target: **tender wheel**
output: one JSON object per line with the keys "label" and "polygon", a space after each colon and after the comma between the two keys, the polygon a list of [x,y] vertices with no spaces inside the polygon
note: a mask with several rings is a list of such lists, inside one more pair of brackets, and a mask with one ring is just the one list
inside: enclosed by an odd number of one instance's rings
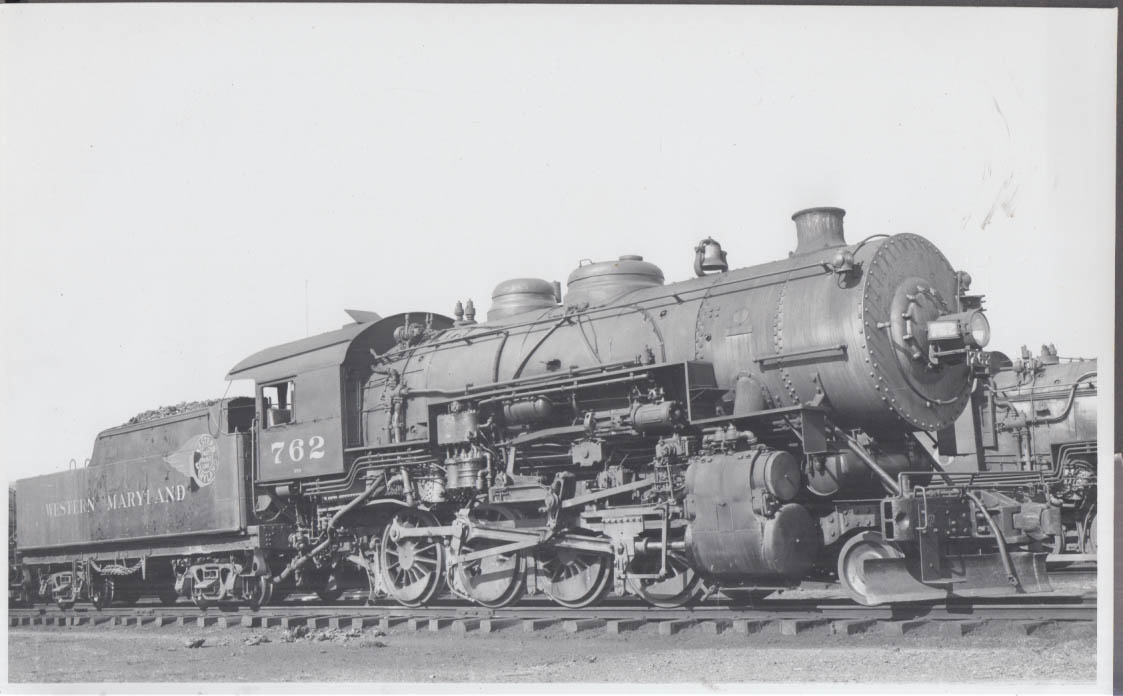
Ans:
{"label": "tender wheel", "polygon": [[[518,600],[524,592],[527,563],[525,555],[517,552],[487,557],[456,566],[453,571],[455,583],[474,601],[484,607],[495,608],[507,606]],[[481,506],[472,511],[473,519],[483,522],[493,522],[516,519],[517,515],[512,511],[499,507]],[[508,542],[480,539],[476,539],[462,545],[461,553],[465,554],[503,545]]]}
{"label": "tender wheel", "polygon": [[[381,573],[388,592],[393,599],[404,606],[419,607],[431,600],[441,586],[444,568],[444,547],[440,540],[431,538],[391,540],[390,536],[391,526],[384,533],[381,549]],[[398,524],[405,527],[438,526],[438,522],[434,516],[421,510],[410,510],[397,515]]]}
{"label": "tender wheel", "polygon": [[174,588],[161,589],[157,594],[160,603],[165,606],[172,606],[177,602],[180,596]]}
{"label": "tender wheel", "polygon": [[[668,552],[667,559],[668,577],[661,579],[638,579],[629,577],[627,581],[629,589],[651,605],[662,608],[676,608],[687,604],[696,594],[701,579],[684,556],[675,552]],[[660,569],[660,560],[657,554],[636,558],[628,571],[640,574],[651,574],[658,573]]]}
{"label": "tender wheel", "polygon": [[838,559],[838,577],[843,588],[854,601],[867,606],[875,604],[870,598],[871,590],[875,590],[864,567],[865,560],[881,558],[902,558],[904,554],[894,545],[885,541],[879,532],[865,531],[851,538],[841,549]]}
{"label": "tender wheel", "polygon": [[66,611],[70,609],[74,606],[74,601],[66,601],[60,598],[55,600],[55,602],[58,608],[63,611]]}
{"label": "tender wheel", "polygon": [[608,555],[591,552],[560,548],[543,551],[539,557],[546,579],[545,593],[556,603],[567,608],[582,608],[590,605],[602,598],[607,591],[612,569],[612,559]]}
{"label": "tender wheel", "polygon": [[325,603],[332,603],[338,601],[343,593],[343,587],[339,577],[334,567],[324,570],[321,577],[323,577],[323,583],[316,592],[319,599]]}
{"label": "tender wheel", "polygon": [[98,579],[92,581],[89,587],[89,598],[92,605],[99,610],[107,607],[113,602],[114,596],[114,584],[112,580],[106,579]]}
{"label": "tender wheel", "polygon": [[271,599],[273,592],[273,583],[270,577],[266,576],[255,576],[257,577],[243,579],[243,591],[244,599],[251,608],[256,610],[267,604]]}

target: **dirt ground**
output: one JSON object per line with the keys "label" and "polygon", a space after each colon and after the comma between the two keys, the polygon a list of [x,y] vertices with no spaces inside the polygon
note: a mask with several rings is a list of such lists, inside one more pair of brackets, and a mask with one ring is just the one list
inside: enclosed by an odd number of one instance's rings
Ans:
{"label": "dirt ground", "polygon": [[[948,637],[932,626],[898,637],[875,633],[836,637],[822,627],[796,636],[782,636],[771,626],[762,633],[709,635],[694,626],[674,636],[658,636],[652,628],[611,637],[601,629],[570,635],[557,626],[527,634],[517,625],[492,634],[457,635],[449,631],[415,633],[399,626],[383,634],[372,627],[348,637],[341,632],[313,631],[311,636],[284,643],[282,629],[145,627],[9,628],[9,681],[14,682],[329,682],[748,682],[975,681],[979,680],[1088,682],[1095,679],[1095,625],[1089,624],[1051,624],[1026,637],[994,623],[963,637]],[[187,641],[205,639],[201,648],[188,648]],[[250,646],[256,635],[269,641]]]}

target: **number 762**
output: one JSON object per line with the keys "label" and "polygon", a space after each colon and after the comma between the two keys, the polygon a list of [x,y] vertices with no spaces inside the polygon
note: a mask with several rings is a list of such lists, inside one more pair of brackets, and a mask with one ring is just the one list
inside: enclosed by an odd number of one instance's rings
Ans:
{"label": "number 762", "polygon": [[317,435],[309,438],[307,442],[307,451],[304,438],[295,438],[288,442],[282,441],[272,443],[271,448],[276,465],[282,464],[281,457],[287,448],[288,459],[295,463],[304,460],[306,453],[309,460],[323,459],[325,441],[323,437]]}

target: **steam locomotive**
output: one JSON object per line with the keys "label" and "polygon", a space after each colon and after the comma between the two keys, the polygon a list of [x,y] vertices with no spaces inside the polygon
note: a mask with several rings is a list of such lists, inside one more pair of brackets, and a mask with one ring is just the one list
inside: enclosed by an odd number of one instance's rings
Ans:
{"label": "steam locomotive", "polygon": [[977,380],[970,403],[954,425],[936,437],[938,450],[950,470],[980,472],[979,481],[985,480],[991,472],[1023,472],[1033,480],[1044,479],[1053,503],[1061,509],[1061,531],[1052,542],[1056,560],[1095,560],[1097,551],[1097,426],[1098,364],[1096,359],[1060,358],[1054,344],[1046,344],[1036,357],[1023,345],[1019,356],[1013,359],[998,351],[984,354],[985,377]]}
{"label": "steam locomotive", "polygon": [[951,429],[971,401],[990,327],[967,273],[955,270],[931,242],[914,234],[875,235],[850,245],[844,240],[842,209],[814,208],[795,213],[797,248],[785,259],[732,271],[720,244],[708,237],[694,248],[694,279],[667,284],[660,269],[636,255],[581,265],[570,273],[564,298],[559,284],[523,277],[499,283],[483,322],[470,299],[449,317],[427,311],[381,316],[354,309],[341,329],[262,350],[237,364],[226,378],[254,380],[255,394],[101,432],[88,466],[19,482],[19,542],[25,582],[65,606],[86,596],[98,606],[154,593],[165,601],[274,603],[292,592],[314,592],[328,602],[353,587],[407,606],[422,606],[446,591],[485,607],[502,607],[536,592],[565,607],[587,607],[611,592],[671,608],[720,591],[733,596],[819,580],[835,581],[862,604],[1049,591],[1045,559],[1061,531],[1061,510],[1043,478],[1016,472],[947,472],[916,436]]}

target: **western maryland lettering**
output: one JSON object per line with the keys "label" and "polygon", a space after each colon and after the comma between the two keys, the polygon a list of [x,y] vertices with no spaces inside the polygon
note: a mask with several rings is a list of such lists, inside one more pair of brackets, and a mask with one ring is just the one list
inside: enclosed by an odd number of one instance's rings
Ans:
{"label": "western maryland lettering", "polygon": [[76,515],[95,514],[99,512],[114,511],[145,506],[173,504],[185,500],[187,493],[186,485],[178,484],[177,485],[126,491],[111,492],[101,498],[88,497],[83,499],[73,499],[45,503],[47,517],[58,517]]}

